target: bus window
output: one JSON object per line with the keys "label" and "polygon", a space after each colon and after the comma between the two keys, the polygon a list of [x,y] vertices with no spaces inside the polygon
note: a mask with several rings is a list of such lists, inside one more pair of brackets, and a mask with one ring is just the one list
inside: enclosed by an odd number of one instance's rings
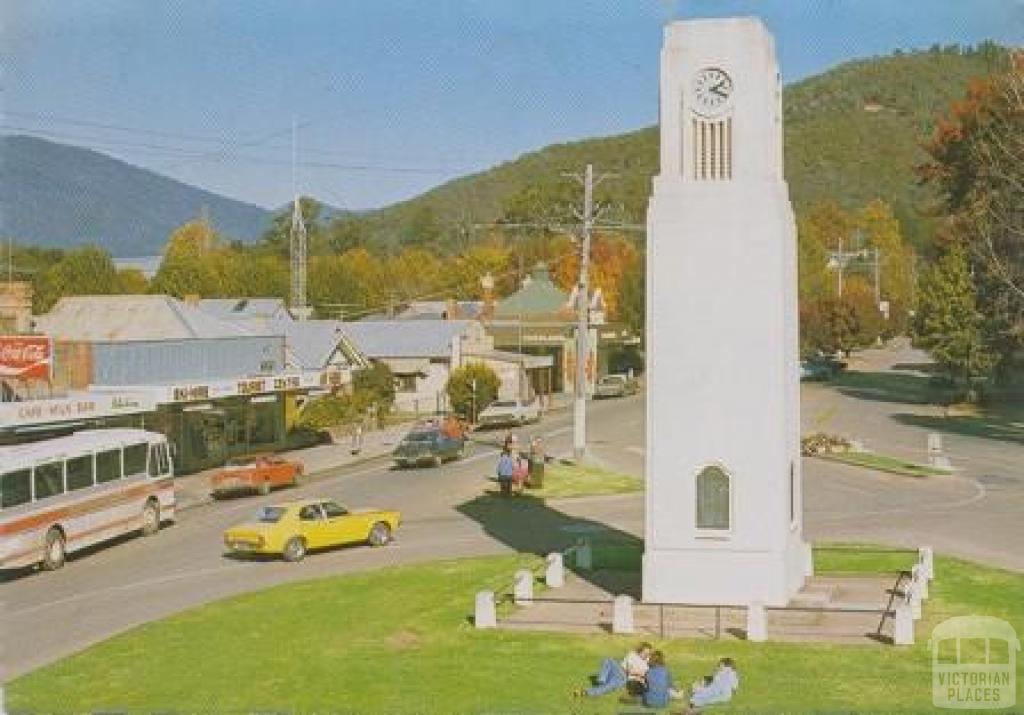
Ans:
{"label": "bus window", "polygon": [[36,500],[59,495],[64,492],[64,462],[52,462],[45,464],[37,465],[33,471],[34,491],[34,496]]}
{"label": "bus window", "polygon": [[18,471],[10,472],[0,475],[0,508],[8,508],[31,502],[31,489],[30,470],[24,469]]}
{"label": "bus window", "polygon": [[160,470],[161,474],[171,474],[171,465],[169,455],[169,445],[165,443],[161,443],[158,448],[158,452],[160,459]]}
{"label": "bus window", "polygon": [[130,445],[124,448],[124,474],[127,476],[141,475],[146,473],[147,443]]}
{"label": "bus window", "polygon": [[160,445],[156,444],[151,444],[149,447],[148,474],[151,477],[158,477],[160,474],[159,453],[160,449]]}
{"label": "bus window", "polygon": [[118,480],[122,477],[121,470],[121,454],[119,449],[115,449],[96,453],[96,479],[97,483],[102,483]]}
{"label": "bus window", "polygon": [[90,455],[72,458],[67,460],[67,490],[71,491],[92,486],[94,482],[93,457]]}

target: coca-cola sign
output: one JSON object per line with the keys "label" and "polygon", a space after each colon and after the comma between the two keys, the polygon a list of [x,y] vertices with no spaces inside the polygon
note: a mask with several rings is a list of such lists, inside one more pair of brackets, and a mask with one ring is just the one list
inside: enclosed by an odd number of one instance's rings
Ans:
{"label": "coca-cola sign", "polygon": [[0,378],[35,379],[46,379],[50,378],[51,360],[51,343],[49,338],[41,336],[0,336]]}

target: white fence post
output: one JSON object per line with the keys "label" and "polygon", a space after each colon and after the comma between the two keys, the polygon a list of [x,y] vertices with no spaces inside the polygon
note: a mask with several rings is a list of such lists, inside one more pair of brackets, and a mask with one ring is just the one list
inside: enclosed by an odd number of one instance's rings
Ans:
{"label": "white fence post", "polygon": [[919,583],[912,577],[907,586],[906,596],[910,607],[912,617],[915,621],[921,618],[922,612]]}
{"label": "white fence post", "polygon": [[550,588],[559,588],[564,586],[564,562],[562,553],[551,553],[546,556],[545,584]]}
{"label": "white fence post", "polygon": [[917,564],[912,567],[912,577],[915,582],[918,594],[921,601],[925,601],[929,598],[928,581],[926,574],[926,570],[921,564]]}
{"label": "white fence post", "polygon": [[612,632],[616,634],[631,634],[635,632],[633,613],[633,600],[631,596],[627,595],[620,595],[615,597],[613,604],[613,611]]}
{"label": "white fence post", "polygon": [[514,601],[516,605],[524,606],[528,606],[532,604],[533,596],[533,583],[534,577],[532,571],[525,569],[521,569],[516,572],[514,578]]}
{"label": "white fence post", "polygon": [[767,616],[764,603],[760,602],[754,602],[748,605],[747,614],[747,640],[754,642],[763,642],[767,640]]}
{"label": "white fence post", "polygon": [[475,602],[474,623],[475,628],[480,629],[495,628],[497,625],[494,595],[492,591],[481,591],[476,594]]}
{"label": "white fence post", "polygon": [[897,602],[895,609],[893,640],[895,645],[914,645],[914,622],[911,605],[906,598]]}
{"label": "white fence post", "polygon": [[593,566],[593,555],[590,540],[582,537],[577,544],[575,551],[575,563],[576,567],[582,570],[592,570]]}

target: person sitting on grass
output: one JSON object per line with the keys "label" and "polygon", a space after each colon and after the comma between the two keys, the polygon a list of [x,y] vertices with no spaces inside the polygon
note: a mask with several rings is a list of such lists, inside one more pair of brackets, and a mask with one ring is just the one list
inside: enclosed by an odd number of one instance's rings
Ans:
{"label": "person sitting on grass", "polygon": [[645,689],[645,685],[649,662],[653,649],[652,644],[644,642],[628,653],[620,663],[612,658],[605,658],[600,667],[599,673],[594,679],[594,684],[591,688],[574,690],[574,696],[598,697],[625,687],[630,695],[640,695]]}
{"label": "person sitting on grass", "polygon": [[731,698],[735,690],[739,689],[739,675],[734,662],[731,658],[726,657],[721,659],[710,682],[699,688],[695,688],[690,700],[691,707],[697,707],[728,702]]}
{"label": "person sitting on grass", "polygon": [[649,661],[649,667],[646,677],[646,686],[642,696],[643,706],[655,708],[667,707],[672,697],[678,697],[678,692],[674,689],[671,675],[666,665],[664,654],[660,651],[653,651]]}

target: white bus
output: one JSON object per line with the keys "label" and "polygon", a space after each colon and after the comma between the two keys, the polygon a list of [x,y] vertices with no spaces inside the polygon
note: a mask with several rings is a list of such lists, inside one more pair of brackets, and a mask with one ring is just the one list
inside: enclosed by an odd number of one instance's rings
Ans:
{"label": "white bus", "polygon": [[72,435],[29,444],[0,447],[0,569],[20,568],[37,564],[50,571],[62,567],[67,554],[139,529],[143,535],[156,534],[164,520],[173,520],[175,504],[172,463],[166,439],[163,435],[136,429],[83,430]]}

